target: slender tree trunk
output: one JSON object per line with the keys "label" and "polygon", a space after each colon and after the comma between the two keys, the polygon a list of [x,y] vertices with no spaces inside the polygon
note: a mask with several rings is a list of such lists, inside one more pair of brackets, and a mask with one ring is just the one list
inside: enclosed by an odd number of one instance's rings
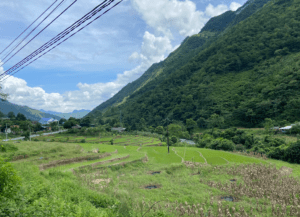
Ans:
{"label": "slender tree trunk", "polygon": [[168,124],[167,126],[167,139],[168,151],[168,155],[169,153],[169,137],[168,128]]}

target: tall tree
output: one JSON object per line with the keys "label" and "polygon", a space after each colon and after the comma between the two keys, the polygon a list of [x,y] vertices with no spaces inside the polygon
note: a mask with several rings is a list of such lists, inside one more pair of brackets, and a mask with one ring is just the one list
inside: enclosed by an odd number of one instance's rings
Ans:
{"label": "tall tree", "polygon": [[59,124],[62,124],[67,121],[65,118],[61,118],[59,121]]}
{"label": "tall tree", "polygon": [[209,125],[210,126],[208,127],[212,129],[212,133],[213,135],[213,131],[215,127],[220,127],[224,122],[224,118],[220,116],[217,114],[212,114],[208,121]]}
{"label": "tall tree", "polygon": [[24,114],[18,113],[16,119],[16,120],[21,121],[26,121],[27,120]]}
{"label": "tall tree", "polygon": [[16,118],[14,112],[10,111],[9,113],[8,111],[8,118],[13,119],[15,119]]}
{"label": "tall tree", "polygon": [[191,135],[192,130],[197,126],[197,123],[192,119],[187,119],[186,121],[186,125],[187,129]]}

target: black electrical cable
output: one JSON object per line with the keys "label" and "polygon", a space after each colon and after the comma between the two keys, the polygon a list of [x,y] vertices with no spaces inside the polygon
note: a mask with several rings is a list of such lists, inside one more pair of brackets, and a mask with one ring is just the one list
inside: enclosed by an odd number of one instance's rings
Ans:
{"label": "black electrical cable", "polygon": [[56,1],[50,5],[36,20],[29,26],[13,41],[2,51],[1,51],[0,55],[9,47],[23,34],[33,25],[36,21],[50,9],[58,0],[54,0]]}
{"label": "black electrical cable", "polygon": [[[13,48],[2,60],[2,61],[6,59],[22,42],[29,37],[29,35],[39,27],[53,12],[66,0],[62,0],[46,17],[29,33],[26,37]],[[4,65],[6,63],[18,53],[27,45],[36,37],[42,32],[51,24],[63,13],[67,10],[70,6],[65,10],[58,16],[49,24],[44,28],[28,42],[20,49],[15,53],[7,60],[3,63],[2,64],[0,67]],[[74,2],[70,5],[72,5],[76,2]],[[76,1],[78,0],[74,0]]]}
{"label": "black electrical cable", "polygon": [[[20,62],[5,72],[1,74],[2,78],[6,77],[4,76],[9,76],[12,72],[16,70],[24,64],[42,52],[55,43],[66,35],[70,33],[71,32],[67,32],[67,33],[63,35],[64,36],[60,38],[49,46],[45,49],[40,52],[38,50],[34,52],[34,53],[38,51],[39,53],[36,54],[31,56],[24,59]],[[97,8],[104,3],[104,2],[99,5],[93,10],[91,11],[97,10],[91,14],[93,15],[87,16],[87,15],[91,13],[91,12],[84,16],[84,17],[88,16],[87,17],[86,19],[82,21],[82,17],[79,21],[80,21],[78,25],[72,28],[74,29],[70,30],[72,31],[86,21],[102,10],[104,8],[108,6],[113,2],[116,0],[110,0],[107,4],[102,6],[100,9],[96,9]],[[99,16],[76,32],[59,44],[63,43],[65,41],[87,26],[89,25],[96,20],[123,1],[124,0],[122,0],[120,1],[112,7]],[[38,59],[53,49],[59,45],[57,45],[51,49],[35,59],[19,70],[17,72],[19,71]],[[67,29],[69,29],[75,24],[78,22],[77,20],[72,26]],[[58,35],[60,35],[64,32],[63,30],[63,32]],[[7,79],[3,79],[2,81],[6,80]],[[55,36],[54,40],[56,38]],[[42,48],[44,46],[43,44]],[[54,39],[50,40],[51,41]],[[15,74],[16,72],[15,73],[12,74]]]}
{"label": "black electrical cable", "polygon": [[[103,2],[96,7],[90,12],[83,17],[77,21],[72,25],[46,43],[34,52],[25,58],[13,67],[18,67],[22,65],[32,58],[51,46],[64,37],[87,20],[94,16],[96,14],[101,10],[103,9],[103,6],[97,11],[97,8],[104,4],[104,3],[108,1],[109,0],[104,0]],[[109,5],[110,3],[106,5],[104,5],[104,7],[105,7]]]}
{"label": "black electrical cable", "polygon": [[124,0],[122,0],[116,4],[112,7],[99,16],[97,17],[92,21],[85,26],[80,29],[61,42],[52,48],[30,62],[26,65],[17,71],[10,75],[6,75],[9,76],[1,81],[3,81],[7,79],[8,77],[13,75],[14,74],[18,72],[24,68],[37,60],[55,48],[67,40],[74,35],[80,31],[84,28],[91,24],[93,22],[98,19],[103,15],[116,6],[122,2]]}

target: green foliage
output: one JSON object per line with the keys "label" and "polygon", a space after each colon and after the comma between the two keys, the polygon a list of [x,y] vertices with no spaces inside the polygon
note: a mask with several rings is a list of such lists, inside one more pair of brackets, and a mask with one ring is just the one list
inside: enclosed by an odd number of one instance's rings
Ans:
{"label": "green foliage", "polygon": [[191,133],[193,129],[197,126],[197,123],[192,119],[187,119],[186,122],[186,126],[189,132],[190,133]]}
{"label": "green foliage", "polygon": [[111,145],[115,144],[114,143],[114,140],[112,138],[110,141]]}
{"label": "green foliage", "polygon": [[20,186],[20,183],[21,181],[15,170],[11,164],[12,163],[6,162],[1,158],[0,159],[0,200],[2,197],[9,198],[13,197],[16,192]]}
{"label": "green foliage", "polygon": [[83,139],[79,142],[84,143],[86,143],[86,141],[87,140]]}
{"label": "green foliage", "polygon": [[155,128],[155,132],[159,134],[163,134],[164,130],[162,126],[159,126]]}
{"label": "green foliage", "polygon": [[30,132],[28,131],[26,131],[21,135],[25,137],[24,139],[25,141],[30,140]]}
{"label": "green foliage", "polygon": [[182,127],[179,125],[175,124],[171,124],[169,125],[168,126],[168,130],[170,135],[172,136],[176,136],[178,137],[182,131]]}
{"label": "green foliage", "polygon": [[171,140],[173,143],[177,143],[177,137],[173,136],[172,135]]}
{"label": "green foliage", "polygon": [[267,134],[270,134],[274,132],[274,130],[272,129],[274,126],[274,122],[273,120],[269,118],[265,118],[264,127]]}
{"label": "green foliage", "polygon": [[291,163],[295,163],[299,164],[300,162],[300,142],[298,142],[300,141],[296,142],[292,144],[285,150],[284,155],[284,159],[285,161],[289,161]]}
{"label": "green foliage", "polygon": [[9,117],[7,118],[14,119],[16,118],[14,112],[11,111],[7,113],[9,114],[7,116]]}
{"label": "green foliage", "polygon": [[16,117],[16,120],[21,121],[26,121],[27,120],[24,114],[18,113]]}
{"label": "green foliage", "polygon": [[[170,54],[168,58],[157,66],[163,72],[143,86],[130,84],[126,88],[133,89],[125,94],[127,98],[119,107],[122,111],[124,123],[130,125],[134,131],[138,128],[137,124],[141,118],[145,119],[147,125],[159,126],[161,119],[171,116],[173,120],[184,121],[188,119],[196,120],[200,128],[207,127],[209,118],[214,114],[224,118],[224,123],[219,126],[226,127],[234,126],[253,127],[262,127],[266,117],[278,122],[284,120],[291,122],[300,118],[299,78],[299,59],[300,43],[298,35],[300,31],[298,15],[300,11],[300,6],[295,1],[288,4],[274,4],[265,0],[257,0],[252,2],[244,9],[237,14],[233,12],[227,12],[210,20],[201,33],[185,39],[177,50]],[[109,112],[103,114],[104,118],[111,114],[110,118],[119,116],[117,107],[115,113]],[[203,34],[211,33],[214,31],[213,35],[206,38]],[[151,72],[156,73],[158,69]],[[211,129],[214,124],[210,124]],[[121,102],[124,98],[120,97]]]}

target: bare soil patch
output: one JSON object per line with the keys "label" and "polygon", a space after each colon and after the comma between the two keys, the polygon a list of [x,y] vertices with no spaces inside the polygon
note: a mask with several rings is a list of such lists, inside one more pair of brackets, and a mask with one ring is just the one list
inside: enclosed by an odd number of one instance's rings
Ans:
{"label": "bare soil patch", "polygon": [[144,186],[141,188],[146,189],[151,189],[149,190],[154,189],[161,188],[161,185],[157,184],[149,184]]}
{"label": "bare soil patch", "polygon": [[234,202],[238,202],[239,200],[236,196],[228,195],[222,195],[224,196],[220,196],[219,195],[218,200],[225,201]]}
{"label": "bare soil patch", "polygon": [[111,182],[111,178],[107,178],[109,179],[98,179],[92,180],[92,183],[95,184],[100,184],[102,182],[106,182],[104,183],[109,184]]}
{"label": "bare soil patch", "polygon": [[127,156],[119,158],[115,158],[110,160],[99,162],[94,163],[89,165],[79,167],[79,169],[82,169],[88,167],[94,168],[96,166],[112,162],[122,160],[130,157],[130,155],[127,155]]}
{"label": "bare soil patch", "polygon": [[27,155],[20,155],[18,156],[13,157],[12,161],[15,161],[28,158],[30,157]]}
{"label": "bare soil patch", "polygon": [[99,159],[109,156],[111,156],[111,153],[106,153],[104,154],[95,156],[95,155],[90,156],[86,156],[74,158],[61,160],[53,161],[49,163],[46,164],[42,164],[39,166],[40,170],[44,170],[50,168],[62,165],[64,165],[72,163],[85,161]]}
{"label": "bare soil patch", "polygon": [[148,171],[147,173],[150,175],[156,175],[161,174],[161,171]]}

